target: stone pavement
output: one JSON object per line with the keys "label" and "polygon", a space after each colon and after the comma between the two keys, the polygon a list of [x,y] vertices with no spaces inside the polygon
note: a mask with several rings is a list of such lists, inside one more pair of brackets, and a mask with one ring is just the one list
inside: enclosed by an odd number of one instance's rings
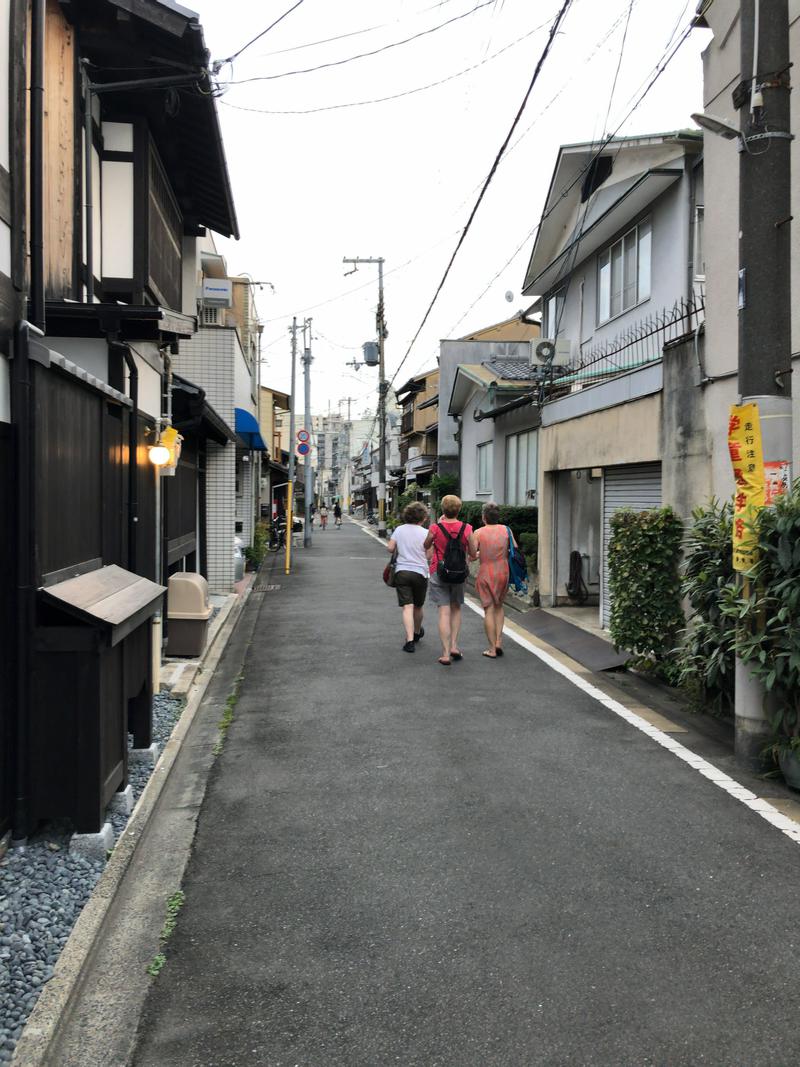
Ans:
{"label": "stone pavement", "polygon": [[511,640],[503,660],[486,661],[480,618],[465,611],[462,663],[439,667],[433,611],[416,654],[403,654],[398,608],[379,578],[386,552],[350,522],[341,530],[315,531],[313,548],[299,553],[296,573],[287,578],[275,567],[251,644],[232,727],[212,773],[184,886],[186,901],[141,1023],[136,1067],[325,1067],[539,1065],[789,1064],[796,1061],[796,899],[800,846]]}

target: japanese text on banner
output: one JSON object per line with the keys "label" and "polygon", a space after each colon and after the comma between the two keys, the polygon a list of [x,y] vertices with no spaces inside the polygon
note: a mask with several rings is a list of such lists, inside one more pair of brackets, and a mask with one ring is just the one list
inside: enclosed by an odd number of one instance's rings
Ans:
{"label": "japanese text on banner", "polygon": [[744,571],[753,566],[757,559],[756,538],[750,527],[755,520],[758,511],[765,504],[765,480],[761,432],[758,406],[754,403],[731,407],[728,434],[728,445],[736,485],[734,499],[733,534],[733,567],[739,571]]}

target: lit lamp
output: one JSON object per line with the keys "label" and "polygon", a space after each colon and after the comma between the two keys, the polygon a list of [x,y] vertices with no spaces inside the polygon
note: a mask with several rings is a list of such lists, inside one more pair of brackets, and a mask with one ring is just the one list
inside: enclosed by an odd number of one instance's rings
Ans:
{"label": "lit lamp", "polygon": [[157,467],[162,467],[169,463],[171,456],[170,449],[164,445],[159,444],[150,447],[148,454],[150,462]]}

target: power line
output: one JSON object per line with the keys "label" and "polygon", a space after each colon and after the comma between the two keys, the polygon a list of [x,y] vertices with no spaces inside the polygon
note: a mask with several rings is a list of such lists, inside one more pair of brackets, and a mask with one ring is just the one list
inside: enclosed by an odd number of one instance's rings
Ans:
{"label": "power line", "polygon": [[213,64],[213,72],[218,73],[222,66],[232,62],[237,58],[246,50],[263,37],[303,3],[305,0],[297,0],[294,4],[263,30],[258,34],[225,60],[217,61]]}
{"label": "power line", "polygon": [[[644,87],[639,96],[612,132],[605,137],[594,152],[572,180],[562,189],[549,209],[545,210],[536,225],[531,229],[522,243],[471,306],[467,313],[472,310],[498,276],[512,262],[527,240],[535,234],[545,220],[555,211],[559,204],[585,175],[598,157],[614,139],[622,127],[639,107],[680,49],[688,38],[693,28],[693,18],[673,46],[676,29],[671,32],[666,48],[646,79],[641,83]],[[389,384],[394,381],[408,356],[422,328],[419,328]],[[465,314],[453,330],[464,320]]]}
{"label": "power line", "polygon": [[[397,18],[390,22],[386,22],[315,41],[307,42],[261,54],[259,58],[265,58],[275,55],[280,55],[334,42],[359,36],[395,25],[404,20]],[[442,5],[437,4],[423,9],[412,14],[423,14]]]}
{"label": "power line", "polygon": [[357,60],[374,56],[391,49],[397,48],[433,33],[467,17],[495,2],[495,0],[483,0],[473,8],[431,28],[419,32],[401,41],[393,42],[376,49],[353,56],[307,68],[268,75],[264,75],[230,81],[225,85],[235,85],[261,81],[274,80],[286,77],[310,73],[347,64]]}
{"label": "power line", "polygon": [[465,75],[492,61],[523,42],[543,28],[549,23],[545,21],[489,56],[462,70],[431,83],[382,97],[305,109],[273,110],[234,104],[222,99],[222,103],[231,108],[247,112],[277,115],[289,115],[312,114],[392,101],[440,86]]}
{"label": "power line", "polygon": [[497,154],[467,221],[423,318],[390,382],[393,383],[407,359],[428,319],[433,308],[443,288],[455,260],[464,242],[479,208],[498,168],[501,159],[523,114],[544,63],[551,49],[559,28],[572,4],[572,0],[564,0],[552,25],[545,45],[537,63],[530,83],[507,134]]}

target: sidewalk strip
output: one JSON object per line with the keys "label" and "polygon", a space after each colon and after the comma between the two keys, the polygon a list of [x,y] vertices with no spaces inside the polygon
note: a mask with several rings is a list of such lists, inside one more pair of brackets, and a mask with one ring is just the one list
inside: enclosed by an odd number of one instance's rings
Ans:
{"label": "sidewalk strip", "polygon": [[[760,798],[703,758],[692,752],[661,729],[657,728],[560,662],[556,658],[510,628],[505,626],[504,633],[511,639],[592,698],[695,769],[704,777],[779,830],[792,841],[800,843],[800,824],[781,812],[767,800]],[[464,604],[478,615],[482,615],[482,608],[467,597]]]}

